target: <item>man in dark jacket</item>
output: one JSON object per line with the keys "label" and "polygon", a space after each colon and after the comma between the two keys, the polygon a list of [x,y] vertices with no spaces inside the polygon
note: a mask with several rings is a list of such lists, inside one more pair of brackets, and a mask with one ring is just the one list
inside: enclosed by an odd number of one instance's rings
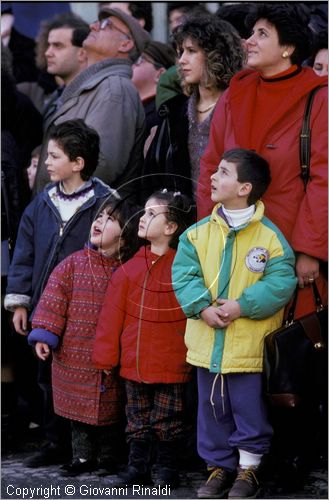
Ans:
{"label": "man in dark jacket", "polygon": [[131,81],[132,73],[131,65],[138,57],[150,39],[148,35],[134,18],[117,9],[104,9],[99,12],[99,20],[90,25],[91,32],[83,44],[88,56],[88,67],[83,71],[66,87],[61,97],[61,105],[49,121],[45,123],[45,136],[36,178],[36,189],[38,193],[49,180],[45,164],[47,138],[52,126],[73,118],[81,118],[89,125],[96,129],[100,136],[100,153],[99,162],[95,175],[108,184],[117,189],[122,196],[134,195],[137,186],[132,181],[140,176],[141,172],[145,119],[142,103],[134,86]]}
{"label": "man in dark jacket", "polygon": [[156,108],[155,102],[155,98],[157,90],[157,84],[161,75],[166,72],[167,69],[175,64],[176,54],[173,48],[168,44],[156,41],[151,41],[144,50],[133,66],[133,76],[132,80],[138,91],[143,104],[146,117],[146,135],[149,136],[151,129],[159,124],[159,119]]}

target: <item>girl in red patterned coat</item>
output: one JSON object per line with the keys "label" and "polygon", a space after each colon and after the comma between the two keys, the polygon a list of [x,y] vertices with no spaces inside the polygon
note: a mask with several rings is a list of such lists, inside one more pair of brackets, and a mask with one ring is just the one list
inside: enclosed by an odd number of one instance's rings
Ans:
{"label": "girl in red patterned coat", "polygon": [[32,323],[33,328],[28,338],[30,344],[35,345],[37,356],[42,360],[46,360],[53,349],[52,379],[54,406],[55,413],[71,421],[73,458],[71,463],[64,465],[62,475],[73,476],[100,468],[109,470],[114,468],[115,441],[124,418],[124,389],[116,371],[109,372],[92,368],[91,357],[97,321],[107,286],[118,266],[132,255],[138,247],[136,207],[129,203],[116,200],[112,197],[104,203],[99,214],[91,226],[90,237],[90,244],[83,250],[73,253],[54,269],[38,304]]}
{"label": "girl in red patterned coat", "polygon": [[152,195],[146,203],[144,213],[140,219],[138,236],[148,241],[151,245],[141,248],[115,275],[108,288],[98,323],[93,358],[94,366],[100,369],[112,369],[120,363],[120,374],[125,380],[127,399],[126,413],[127,419],[127,440],[130,447],[128,467],[121,475],[117,484],[143,484],[150,482],[152,440],[156,438],[158,472],[155,482],[157,486],[169,485],[173,488],[179,485],[179,477],[176,465],[180,444],[185,436],[183,423],[184,409],[184,390],[190,378],[191,367],[186,363],[186,348],[184,342],[186,318],[175,297],[172,284],[171,269],[180,234],[193,222],[193,210],[187,197],[178,192],[174,193],[163,190]]}

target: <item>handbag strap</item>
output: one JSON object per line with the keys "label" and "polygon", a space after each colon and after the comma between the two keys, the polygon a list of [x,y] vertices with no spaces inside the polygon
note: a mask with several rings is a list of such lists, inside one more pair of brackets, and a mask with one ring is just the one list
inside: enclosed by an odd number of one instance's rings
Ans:
{"label": "handbag strap", "polygon": [[319,293],[318,289],[315,282],[313,282],[312,285],[315,302],[317,310],[318,311],[322,310],[324,308],[321,297]]}
{"label": "handbag strap", "polygon": [[307,184],[310,178],[310,151],[311,139],[310,118],[312,107],[313,102],[315,95],[323,86],[318,86],[311,90],[307,98],[300,135],[300,158],[301,176],[304,186],[304,191],[306,191]]}
{"label": "handbag strap", "polygon": [[[286,326],[293,323],[298,296],[299,287],[297,286],[294,295],[293,301],[289,309],[287,318],[286,322]],[[312,287],[316,308],[317,312],[318,312],[324,308],[317,286],[315,282],[312,283]]]}

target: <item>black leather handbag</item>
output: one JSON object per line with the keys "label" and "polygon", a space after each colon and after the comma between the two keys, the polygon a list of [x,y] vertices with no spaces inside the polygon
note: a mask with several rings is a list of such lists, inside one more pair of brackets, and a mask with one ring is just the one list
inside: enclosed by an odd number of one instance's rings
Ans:
{"label": "black leather handbag", "polygon": [[328,372],[328,352],[327,348],[328,334],[328,307],[323,305],[315,283],[312,283],[317,311],[296,320],[294,316],[298,293],[297,289],[284,326],[268,335],[265,339],[264,348],[264,374],[265,394],[270,403],[276,406],[293,407],[300,405],[304,400],[324,401],[327,396]]}
{"label": "black leather handbag", "polygon": [[[315,283],[313,283],[313,290],[316,307],[316,311],[295,321],[294,316],[298,293],[298,287],[291,307],[289,311],[287,320],[284,326],[268,335],[265,339],[264,348],[264,373],[265,393],[270,403],[276,406],[294,407],[300,404],[306,399],[312,398],[316,401],[321,402],[325,401],[327,397],[328,375],[328,352],[327,348],[328,332],[328,308],[323,306]],[[308,183],[310,179],[310,162],[311,140],[310,117],[314,98],[321,86],[313,89],[307,97],[300,135],[300,155],[301,177],[306,192]]]}

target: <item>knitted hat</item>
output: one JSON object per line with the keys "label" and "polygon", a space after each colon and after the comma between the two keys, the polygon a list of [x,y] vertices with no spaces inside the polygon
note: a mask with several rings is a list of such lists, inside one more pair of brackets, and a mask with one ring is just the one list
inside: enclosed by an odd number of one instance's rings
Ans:
{"label": "knitted hat", "polygon": [[143,51],[145,54],[150,56],[155,63],[167,69],[175,64],[176,53],[173,48],[169,45],[161,42],[155,41],[150,41],[149,43]]}
{"label": "knitted hat", "polygon": [[142,53],[147,43],[151,40],[150,36],[141,26],[135,18],[118,9],[112,8],[104,8],[99,11],[98,17],[100,21],[111,16],[114,16],[121,20],[129,29],[132,35],[136,48],[139,53]]}

